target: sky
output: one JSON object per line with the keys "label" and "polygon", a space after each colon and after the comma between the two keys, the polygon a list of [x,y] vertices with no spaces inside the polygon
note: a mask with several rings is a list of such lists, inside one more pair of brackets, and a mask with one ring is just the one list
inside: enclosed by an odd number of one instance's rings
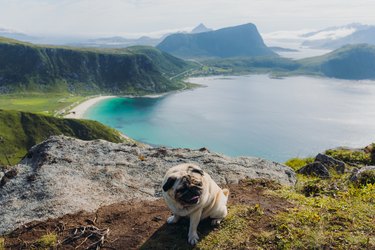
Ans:
{"label": "sky", "polygon": [[5,28],[36,35],[73,36],[108,36],[117,35],[131,37],[137,37],[143,35],[158,36],[164,33],[182,30],[188,30],[203,22],[208,27],[216,29],[250,22],[256,24],[261,33],[265,33],[282,30],[319,29],[331,26],[342,25],[355,22],[375,25],[375,0],[369,0],[0,0],[0,28]]}

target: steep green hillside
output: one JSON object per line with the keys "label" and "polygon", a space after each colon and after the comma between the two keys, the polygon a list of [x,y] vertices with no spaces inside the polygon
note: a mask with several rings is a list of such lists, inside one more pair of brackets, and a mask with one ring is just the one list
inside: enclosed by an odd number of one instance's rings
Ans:
{"label": "steep green hillside", "polygon": [[24,112],[0,110],[0,165],[8,165],[8,159],[11,164],[17,163],[26,153],[28,149],[34,145],[43,141],[52,135],[58,135],[62,134],[78,138],[85,140],[102,139],[113,142],[120,142],[125,141],[118,132],[95,121],[71,119],[61,119],[53,117]]}
{"label": "steep green hillside", "polygon": [[142,54],[150,58],[155,64],[159,71],[168,76],[171,77],[185,71],[197,66],[195,63],[182,60],[171,55],[156,48],[149,47],[143,46],[134,46],[132,47],[128,47],[127,50],[133,52],[137,54]]}
{"label": "steep green hillside", "polygon": [[24,91],[47,92],[96,93],[136,94],[149,93],[158,93],[182,88],[183,84],[178,82],[170,81],[161,70],[173,66],[173,73],[177,74],[186,70],[189,64],[172,56],[159,53],[153,48],[131,49],[112,50],[108,49],[83,49],[63,47],[39,46],[10,39],[0,38],[0,93],[4,93]]}
{"label": "steep green hillside", "polygon": [[358,45],[349,45],[322,56],[300,60],[301,65],[301,70],[305,72],[316,72],[326,76],[335,78],[359,80],[364,79],[375,79],[375,46],[362,44]]}
{"label": "steep green hillside", "polygon": [[262,38],[254,24],[245,24],[237,26],[225,28],[213,31],[195,34],[188,34],[180,33],[171,35],[166,38],[156,47],[164,51],[180,57],[187,58],[212,57],[218,57],[223,58],[245,56],[260,56],[277,55],[265,45]]}

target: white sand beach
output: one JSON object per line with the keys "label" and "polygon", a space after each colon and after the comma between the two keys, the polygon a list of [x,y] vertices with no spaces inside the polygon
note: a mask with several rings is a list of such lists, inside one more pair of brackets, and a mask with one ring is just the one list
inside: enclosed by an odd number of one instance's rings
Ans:
{"label": "white sand beach", "polygon": [[115,98],[117,96],[98,96],[89,99],[81,103],[72,109],[70,110],[68,114],[63,117],[68,118],[78,119],[83,118],[84,113],[92,106],[101,101],[107,99],[111,98]]}

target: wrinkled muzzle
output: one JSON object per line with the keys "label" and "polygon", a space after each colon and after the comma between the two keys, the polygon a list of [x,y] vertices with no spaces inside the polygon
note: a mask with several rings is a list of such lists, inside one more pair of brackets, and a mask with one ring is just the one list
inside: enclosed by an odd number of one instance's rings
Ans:
{"label": "wrinkled muzzle", "polygon": [[199,202],[199,198],[200,198],[202,194],[202,190],[200,188],[194,187],[190,187],[192,188],[187,188],[184,190],[176,194],[177,201],[178,200],[183,202],[181,203],[192,204],[190,205],[196,204]]}
{"label": "wrinkled muzzle", "polygon": [[176,191],[175,195],[175,199],[183,204],[193,205],[198,203],[200,198],[202,194],[202,184],[200,183],[191,184],[190,180],[187,179],[183,181],[183,185],[179,188]]}

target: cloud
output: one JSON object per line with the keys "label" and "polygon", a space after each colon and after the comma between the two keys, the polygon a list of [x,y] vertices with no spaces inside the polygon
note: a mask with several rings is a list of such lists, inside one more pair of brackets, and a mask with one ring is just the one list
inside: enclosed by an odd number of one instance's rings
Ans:
{"label": "cloud", "polygon": [[375,1],[371,0],[273,0],[149,0],[19,0],[0,0],[0,27],[10,28],[28,33],[41,34],[56,34],[88,36],[132,34],[148,34],[157,32],[161,30],[177,30],[183,27],[192,27],[202,22],[211,28],[216,28],[250,22],[256,23],[261,32],[268,32],[280,30],[295,30],[304,28],[315,29],[354,22],[361,22],[375,25],[375,16],[372,12],[375,8]]}

